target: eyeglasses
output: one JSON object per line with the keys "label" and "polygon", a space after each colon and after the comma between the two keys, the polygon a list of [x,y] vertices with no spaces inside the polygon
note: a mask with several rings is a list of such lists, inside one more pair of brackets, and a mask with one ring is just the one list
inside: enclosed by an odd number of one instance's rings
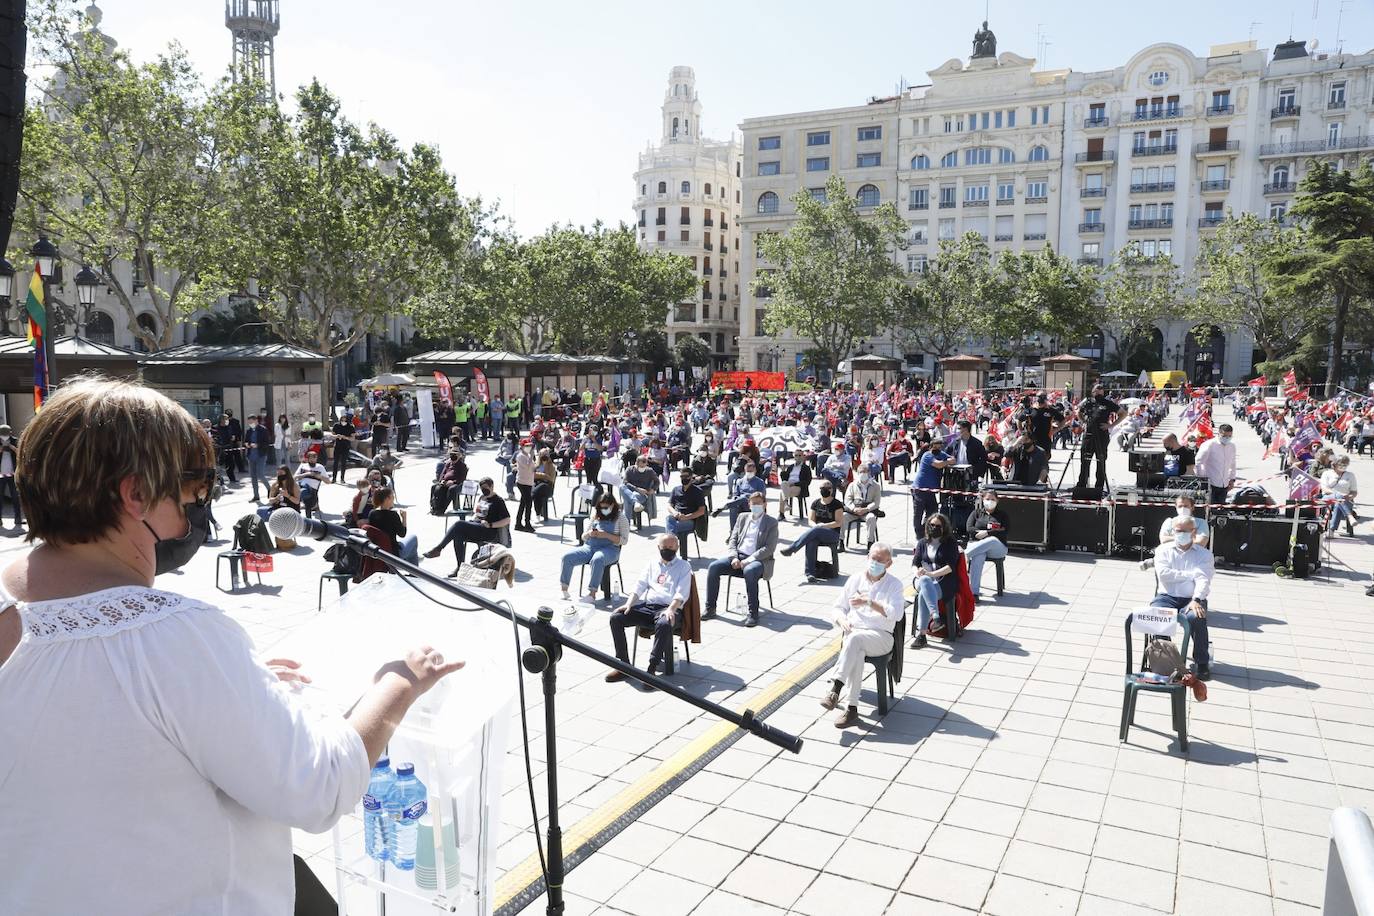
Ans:
{"label": "eyeglasses", "polygon": [[180,474],[180,480],[184,483],[202,483],[207,487],[213,485],[216,479],[217,471],[214,467],[182,471]]}

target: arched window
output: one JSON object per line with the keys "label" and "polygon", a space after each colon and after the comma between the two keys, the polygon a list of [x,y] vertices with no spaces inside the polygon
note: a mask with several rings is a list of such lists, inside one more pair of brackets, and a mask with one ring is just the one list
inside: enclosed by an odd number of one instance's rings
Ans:
{"label": "arched window", "polygon": [[[157,320],[154,315],[145,312],[137,315],[136,320],[138,326],[145,331],[152,335],[157,335],[159,332]],[[141,338],[135,337],[135,349],[141,352],[147,352],[147,345]]]}
{"label": "arched window", "polygon": [[871,184],[866,184],[860,188],[857,194],[857,199],[859,207],[872,207],[877,206],[880,202],[880,193],[878,188]]}
{"label": "arched window", "polygon": [[682,194],[690,194],[690,181],[683,181],[680,186],[680,190]]}
{"label": "arched window", "polygon": [[647,184],[641,184],[641,194],[642,196],[647,194]]}
{"label": "arched window", "polygon": [[725,352],[724,336],[723,333],[717,332],[715,336],[715,352]]}
{"label": "arched window", "polygon": [[108,314],[102,311],[92,311],[87,322],[86,336],[90,341],[113,346],[115,342],[115,332],[113,318]]}
{"label": "arched window", "polygon": [[214,324],[212,319],[208,316],[204,316],[196,322],[196,343],[210,343],[208,337],[213,331]]}
{"label": "arched window", "polygon": [[998,153],[998,162],[1002,164],[1009,163],[1014,163],[1016,160],[1015,154],[1013,150],[1009,148],[999,148]]}
{"label": "arched window", "polygon": [[957,166],[958,159],[958,155],[957,151],[952,151],[941,158],[940,166],[947,168]]}
{"label": "arched window", "polygon": [[674,117],[672,123],[672,136],[675,137],[678,135],[679,127],[679,118]]}
{"label": "arched window", "polygon": [[663,194],[667,194],[667,185],[666,181],[660,181],[657,186],[657,193]]}
{"label": "arched window", "polygon": [[1275,167],[1272,173],[1271,182],[1275,185],[1288,185],[1290,172],[1288,165],[1280,165]]}
{"label": "arched window", "polygon": [[930,161],[928,156],[924,154],[918,154],[911,159],[911,169],[916,170],[925,170],[930,168]]}
{"label": "arched window", "polygon": [[776,214],[779,209],[779,199],[777,194],[770,191],[766,191],[758,197],[757,212],[760,214]]}
{"label": "arched window", "polygon": [[1045,161],[1049,159],[1048,149],[1042,145],[1037,145],[1031,148],[1028,160],[1034,162]]}
{"label": "arched window", "polygon": [[711,183],[705,183],[704,188],[704,195],[708,197],[711,195],[712,187]]}

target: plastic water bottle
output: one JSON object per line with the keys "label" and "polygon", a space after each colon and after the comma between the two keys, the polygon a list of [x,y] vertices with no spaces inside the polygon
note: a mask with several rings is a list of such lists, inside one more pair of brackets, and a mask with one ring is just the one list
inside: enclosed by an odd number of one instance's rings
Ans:
{"label": "plastic water bottle", "polygon": [[391,835],[393,831],[389,820],[383,810],[384,801],[392,792],[396,779],[388,757],[382,755],[373,767],[367,791],[363,798],[365,845],[366,854],[374,860],[385,861],[390,857]]}
{"label": "plastic water bottle", "polygon": [[554,625],[559,631],[568,636],[577,636],[595,611],[594,606],[569,603],[554,621]]}
{"label": "plastic water bottle", "polygon": [[418,828],[419,820],[427,809],[427,789],[415,776],[413,763],[402,763],[397,766],[395,783],[383,806],[386,815],[392,822],[392,841],[390,849],[390,859],[398,869],[407,871],[415,868]]}

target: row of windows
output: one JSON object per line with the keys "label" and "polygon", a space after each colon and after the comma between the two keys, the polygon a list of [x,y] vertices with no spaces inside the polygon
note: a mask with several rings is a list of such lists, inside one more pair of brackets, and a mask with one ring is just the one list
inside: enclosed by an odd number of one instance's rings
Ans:
{"label": "row of windows", "polygon": [[[680,183],[680,194],[691,194],[691,181],[685,180]],[[659,181],[657,185],[657,194],[668,194],[668,181]],[[708,197],[712,196],[712,183],[707,182],[702,185],[703,196]],[[726,189],[721,185],[718,189],[718,195],[721,200],[726,199]],[[641,184],[640,196],[647,196],[647,184]]]}
{"label": "row of windows", "polygon": [[[987,184],[965,186],[964,203],[985,203],[991,198],[991,185]],[[908,210],[929,210],[929,188],[909,188]],[[1047,182],[1043,180],[1027,180],[1025,195],[1027,201],[1046,200],[1048,195]],[[1002,181],[996,183],[996,199],[1000,202],[1008,202],[1015,199],[1015,181]],[[953,208],[956,204],[957,187],[950,185],[939,187],[939,203],[941,208]]]}
{"label": "row of windows", "polygon": [[[858,128],[856,134],[857,141],[873,141],[882,139],[882,126],[867,126]],[[829,145],[831,141],[830,130],[808,132],[806,141],[808,146],[818,146]],[[780,135],[771,135],[758,138],[757,150],[764,151],[781,149],[782,139]]]}
{"label": "row of windows", "polygon": [[[951,133],[1016,127],[1016,109],[1001,110],[947,115],[944,119],[944,133]],[[1031,125],[1047,125],[1051,123],[1049,105],[1029,107]]]}
{"label": "row of windows", "polygon": [[[998,164],[1016,163],[1016,154],[1011,148],[997,147],[971,147],[963,150],[963,165],[970,166],[992,164],[995,155]],[[1042,145],[1034,145],[1029,152],[1028,161],[1033,162],[1049,161],[1050,156],[1048,148]],[[915,170],[926,170],[930,168],[930,159],[925,153],[919,153],[910,160],[910,169]],[[940,160],[940,168],[950,168],[959,166],[959,150],[946,153]]]}
{"label": "row of windows", "polygon": [[[856,199],[860,207],[877,207],[881,201],[881,195],[879,189],[871,184],[865,184],[856,191]],[[780,199],[776,192],[766,191],[759,196],[757,203],[757,213],[761,215],[772,215],[779,213]],[[815,199],[825,203],[826,197],[825,188],[809,188],[808,193]]]}

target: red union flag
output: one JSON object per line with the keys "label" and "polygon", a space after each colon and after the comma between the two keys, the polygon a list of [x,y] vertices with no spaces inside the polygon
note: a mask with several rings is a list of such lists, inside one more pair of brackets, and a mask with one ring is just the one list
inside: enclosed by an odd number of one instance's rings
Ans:
{"label": "red union flag", "polygon": [[274,571],[274,561],[271,555],[263,553],[245,552],[243,556],[244,572],[264,573],[270,573]]}
{"label": "red union flag", "polygon": [[484,402],[489,402],[489,389],[488,382],[484,373],[480,368],[473,368],[474,378],[475,392],[480,399]]}
{"label": "red union flag", "polygon": [[444,373],[436,370],[433,374],[438,388],[441,399],[445,404],[452,405],[453,401],[451,383]]}
{"label": "red union flag", "polygon": [[1283,377],[1282,393],[1287,400],[1295,400],[1301,398],[1301,393],[1297,381],[1294,368],[1290,368]]}

